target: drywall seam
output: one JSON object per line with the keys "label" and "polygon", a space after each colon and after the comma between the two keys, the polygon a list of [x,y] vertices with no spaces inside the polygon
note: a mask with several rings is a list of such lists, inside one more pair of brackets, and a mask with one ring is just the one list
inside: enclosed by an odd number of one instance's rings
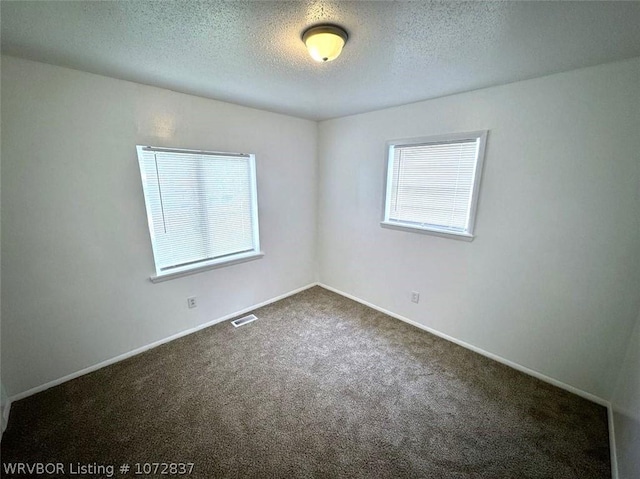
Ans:
{"label": "drywall seam", "polygon": [[344,292],[320,282],[318,285],[328,290],[360,303],[371,308],[419,328],[444,339],[517,370],[572,393],[598,404],[606,407],[610,407],[610,401],[565,383],[492,353],[460,340],[434,329],[368,302],[350,294]]}
{"label": "drywall seam", "polygon": [[98,363],[65,376],[35,387],[10,397],[10,402],[15,402],[71,380],[142,353],[146,351],[214,325],[236,317],[303,291],[317,285],[318,284],[314,282],[270,299],[243,309],[204,323],[192,328],[187,329],[167,337]]}

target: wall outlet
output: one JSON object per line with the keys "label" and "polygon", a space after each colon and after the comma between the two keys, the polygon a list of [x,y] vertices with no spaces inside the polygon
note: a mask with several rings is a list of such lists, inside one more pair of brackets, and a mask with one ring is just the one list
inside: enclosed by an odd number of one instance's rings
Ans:
{"label": "wall outlet", "polygon": [[188,297],[187,300],[187,304],[189,309],[195,308],[197,307],[197,303],[196,298],[195,296],[191,297]]}
{"label": "wall outlet", "polygon": [[420,295],[420,293],[415,291],[411,293],[411,301],[414,303],[419,303]]}

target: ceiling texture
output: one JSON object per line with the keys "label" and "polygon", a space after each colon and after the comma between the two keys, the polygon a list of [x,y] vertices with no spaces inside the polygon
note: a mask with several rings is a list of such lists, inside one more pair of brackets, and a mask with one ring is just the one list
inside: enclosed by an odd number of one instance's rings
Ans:
{"label": "ceiling texture", "polygon": [[[2,53],[314,120],[334,118],[623,59],[640,56],[640,2],[458,2],[272,1],[142,1],[90,2],[86,1],[4,2],[0,4]],[[348,31],[350,38],[338,60],[322,64],[312,61],[300,37],[306,27],[324,22],[338,23]]]}

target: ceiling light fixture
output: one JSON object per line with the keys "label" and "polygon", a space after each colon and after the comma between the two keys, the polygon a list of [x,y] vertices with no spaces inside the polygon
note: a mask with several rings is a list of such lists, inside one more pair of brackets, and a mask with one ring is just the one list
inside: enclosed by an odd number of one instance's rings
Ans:
{"label": "ceiling light fixture", "polygon": [[331,24],[324,24],[311,27],[303,33],[302,38],[312,58],[318,62],[324,62],[331,61],[339,56],[348,38],[347,32],[341,27]]}

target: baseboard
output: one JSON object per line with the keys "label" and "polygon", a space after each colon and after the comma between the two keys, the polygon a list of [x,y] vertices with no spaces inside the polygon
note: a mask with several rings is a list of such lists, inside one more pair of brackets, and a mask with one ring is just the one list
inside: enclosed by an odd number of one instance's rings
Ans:
{"label": "baseboard", "polygon": [[7,400],[2,409],[2,415],[3,419],[2,422],[2,426],[0,429],[0,442],[1,440],[4,432],[8,424],[8,423],[12,401],[11,399],[7,399]]}
{"label": "baseboard", "polygon": [[611,473],[612,479],[619,479],[617,460],[617,456],[615,434],[614,420],[613,409],[613,405],[609,404],[607,407],[608,417],[609,441],[610,453],[611,469]]}
{"label": "baseboard", "polygon": [[[522,372],[596,403],[607,407],[612,479],[618,479],[618,474],[613,411],[611,403],[604,399],[506,359],[419,323],[380,307],[374,304],[320,282],[314,282],[265,301],[183,331],[86,368],[15,395],[10,397],[5,408],[2,413],[5,417],[7,423],[12,402],[20,400],[94,371],[137,355],[166,343],[252,311],[259,308],[293,295],[317,285],[326,289],[414,326],[451,342]],[[0,431],[0,441],[4,432]]]}
{"label": "baseboard", "polygon": [[319,284],[314,282],[265,301],[199,325],[180,332],[109,359],[83,369],[60,378],[46,383],[10,397],[10,401],[17,401],[33,395],[68,381],[137,355],[171,341],[183,337],[219,323],[231,319],[272,303],[293,295]]}
{"label": "baseboard", "polygon": [[319,286],[362,304],[378,311],[412,325],[418,328],[491,359],[531,376],[577,395],[598,404],[606,407],[610,407],[610,402],[600,397],[560,381],[497,355],[465,342],[417,322],[392,312],[354,296],[322,283],[318,283]]}
{"label": "baseboard", "polygon": [[355,301],[394,318],[405,322],[425,331],[484,356],[567,391],[577,395],[607,408],[611,470],[611,475],[612,479],[619,479],[617,461],[615,434],[612,404],[607,400],[555,379],[497,355],[489,352],[417,322],[387,310],[369,302],[320,282],[317,282],[318,286]]}

